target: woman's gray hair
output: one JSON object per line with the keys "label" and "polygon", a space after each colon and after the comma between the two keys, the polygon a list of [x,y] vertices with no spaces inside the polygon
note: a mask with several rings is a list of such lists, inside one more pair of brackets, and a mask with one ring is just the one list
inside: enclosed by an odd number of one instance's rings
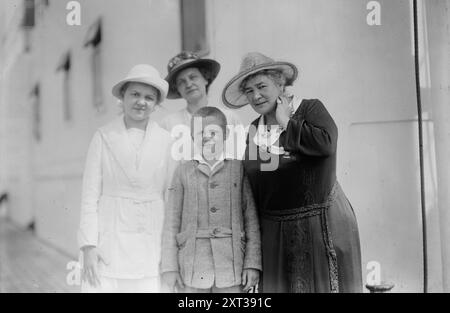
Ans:
{"label": "woman's gray hair", "polygon": [[265,70],[259,71],[246,77],[241,83],[239,87],[239,90],[243,93],[244,93],[247,82],[251,79],[258,76],[262,75],[267,77],[273,81],[276,84],[281,86],[284,91],[286,84],[286,79],[282,72],[278,70],[272,69],[269,69]]}

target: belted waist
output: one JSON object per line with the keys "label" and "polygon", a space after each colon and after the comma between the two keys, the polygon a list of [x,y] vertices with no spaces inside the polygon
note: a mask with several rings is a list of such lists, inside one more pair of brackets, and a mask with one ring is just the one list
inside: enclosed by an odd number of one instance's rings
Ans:
{"label": "belted waist", "polygon": [[215,227],[217,228],[199,229],[197,231],[196,238],[206,238],[204,239],[213,238],[223,238],[232,237],[232,229],[223,227]]}
{"label": "belted waist", "polygon": [[114,198],[120,198],[132,200],[142,202],[151,202],[161,200],[163,200],[162,195],[159,194],[153,191],[145,192],[140,191],[140,192],[133,191],[129,190],[118,189],[112,188],[104,188],[101,195]]}
{"label": "belted waist", "polygon": [[299,219],[306,218],[322,214],[326,210],[330,207],[333,202],[335,198],[336,192],[340,187],[337,180],[327,198],[327,200],[321,203],[312,204],[296,208],[284,210],[272,210],[274,211],[262,210],[261,213],[262,217],[278,221],[298,220]]}

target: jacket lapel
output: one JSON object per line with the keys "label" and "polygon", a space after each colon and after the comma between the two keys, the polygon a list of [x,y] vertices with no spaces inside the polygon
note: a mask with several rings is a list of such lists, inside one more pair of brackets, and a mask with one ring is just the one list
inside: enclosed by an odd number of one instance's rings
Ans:
{"label": "jacket lapel", "polygon": [[[167,156],[167,150],[170,144],[170,137],[155,122],[149,121],[141,148],[141,153],[140,162],[138,165],[136,174],[139,176],[141,181],[148,181],[151,175],[165,175],[163,171],[168,160],[166,160]],[[162,177],[154,177],[154,179],[162,179]]]}
{"label": "jacket lapel", "polygon": [[104,141],[114,158],[127,176],[132,182],[137,175],[137,170],[135,164],[135,153],[131,145],[125,125],[122,116],[105,126],[100,128],[100,132]]}

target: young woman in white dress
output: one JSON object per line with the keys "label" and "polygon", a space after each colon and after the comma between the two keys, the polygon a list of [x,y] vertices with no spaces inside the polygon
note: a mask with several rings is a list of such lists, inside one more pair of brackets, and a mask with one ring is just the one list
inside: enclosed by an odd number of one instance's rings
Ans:
{"label": "young woman in white dress", "polygon": [[112,94],[123,102],[123,114],[96,131],[90,145],[87,156],[83,182],[80,226],[78,234],[79,245],[83,255],[83,273],[82,292],[160,292],[159,270],[161,233],[164,213],[164,197],[175,165],[170,154],[171,142],[170,134],[149,119],[150,115],[167,96],[168,85],[155,68],[149,65],[142,64],[133,67],[126,78],[118,82],[112,89]]}

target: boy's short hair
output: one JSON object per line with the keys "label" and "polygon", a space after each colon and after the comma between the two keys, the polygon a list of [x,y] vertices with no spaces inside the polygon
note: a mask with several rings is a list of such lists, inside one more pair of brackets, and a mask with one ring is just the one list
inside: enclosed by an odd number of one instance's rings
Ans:
{"label": "boy's short hair", "polygon": [[192,129],[192,123],[196,117],[206,118],[207,117],[215,117],[220,123],[219,127],[220,126],[221,126],[225,134],[227,127],[227,120],[225,115],[221,110],[216,107],[208,106],[201,108],[195,112],[192,116],[191,123],[191,131]]}

